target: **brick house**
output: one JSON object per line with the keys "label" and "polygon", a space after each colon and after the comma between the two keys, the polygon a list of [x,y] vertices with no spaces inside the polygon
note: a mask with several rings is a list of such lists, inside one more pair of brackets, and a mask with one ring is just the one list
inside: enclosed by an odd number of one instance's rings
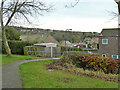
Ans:
{"label": "brick house", "polygon": [[120,28],[111,28],[109,29],[103,29],[100,36],[99,37],[99,54],[102,56],[112,58],[120,59]]}

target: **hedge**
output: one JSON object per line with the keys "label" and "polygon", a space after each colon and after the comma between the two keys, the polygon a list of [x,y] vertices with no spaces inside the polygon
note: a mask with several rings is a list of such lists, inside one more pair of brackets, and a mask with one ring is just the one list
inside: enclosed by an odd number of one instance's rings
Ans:
{"label": "hedge", "polygon": [[69,47],[61,46],[61,52],[68,51],[88,51],[86,50],[81,48],[75,47]]}
{"label": "hedge", "polygon": [[[33,45],[35,43],[31,43],[24,41],[17,41],[12,40],[8,41],[8,43],[10,47],[12,54],[17,54],[24,55],[24,47],[27,46]],[[2,54],[6,54],[6,51],[2,40]]]}
{"label": "hedge", "polygon": [[83,70],[87,69],[96,70],[94,71],[103,70],[104,72],[105,73],[109,74],[107,73],[119,74],[120,62],[120,60],[111,60],[111,59],[106,57],[102,57],[98,55],[90,54],[81,54],[83,55],[78,55],[73,58],[73,62],[76,66],[85,69]]}

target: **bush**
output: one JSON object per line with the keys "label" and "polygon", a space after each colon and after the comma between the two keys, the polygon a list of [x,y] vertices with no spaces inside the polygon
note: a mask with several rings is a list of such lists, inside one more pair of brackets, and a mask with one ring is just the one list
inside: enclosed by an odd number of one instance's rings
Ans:
{"label": "bush", "polygon": [[91,70],[89,69],[97,71],[98,70],[103,70],[104,72],[105,73],[109,74],[107,73],[119,74],[119,70],[120,66],[119,68],[120,62],[120,60],[112,60],[108,58],[104,57],[100,57],[99,55],[89,54],[81,54],[83,55],[78,55],[73,59],[73,63],[78,67],[83,68],[84,70],[87,69]]}
{"label": "bush", "polygon": [[[17,54],[24,55],[24,47],[27,46],[33,45],[35,43],[31,43],[23,41],[14,41],[10,40],[9,42],[8,40],[8,43],[10,47],[12,54]],[[3,42],[2,43],[2,53],[5,54],[6,54],[6,52]]]}
{"label": "bush", "polygon": [[[119,60],[112,60],[108,58],[105,59],[103,57],[100,57],[99,55],[91,55],[91,54],[81,54],[81,55],[77,53],[74,53],[74,54],[68,54],[67,52],[64,56],[62,56],[62,58],[59,60],[58,61],[55,61],[47,65],[46,65],[47,69],[52,69],[52,70],[60,70],[68,73],[73,73],[81,76],[82,75],[82,76],[88,76],[88,77],[97,78],[107,81],[117,82],[118,83],[119,81],[118,75],[116,74],[117,71],[119,73],[118,68],[120,67],[118,66],[120,64]],[[101,71],[94,71],[94,68],[96,70],[96,66],[97,68],[104,68],[104,69],[109,66],[110,67],[109,69],[107,68],[107,70],[110,70],[110,68],[111,68],[111,70],[113,70],[113,72],[112,72],[113,74],[106,74],[107,73],[101,72]],[[102,61],[104,64],[103,64],[103,66],[101,65],[100,67],[99,63],[96,62],[99,62],[99,61],[95,62],[96,60],[100,60],[100,65]],[[91,62],[89,64],[87,64],[87,62]],[[87,65],[92,64],[93,65],[87,66]],[[89,69],[93,68],[93,70],[89,70]],[[78,66],[76,67],[76,64],[78,64]],[[106,63],[104,63],[104,59]],[[85,69],[88,69],[88,70],[85,70]],[[80,67],[82,67],[81,69]],[[87,68],[85,68],[86,66]],[[99,59],[102,59],[102,60]],[[100,70],[100,69],[97,69]],[[87,60],[85,61],[85,60]],[[94,65],[94,64],[96,64]],[[111,67],[111,66],[113,66]],[[115,68],[115,67],[117,67]],[[87,58],[87,59],[86,59]],[[96,58],[96,59],[95,58]],[[94,60],[95,59],[95,60]],[[73,60],[74,60],[74,61]],[[78,61],[77,61],[78,60]],[[91,60],[91,61],[90,61]],[[103,61],[102,60],[103,60]],[[92,62],[92,63],[91,63]],[[110,62],[110,63],[109,62]],[[109,64],[108,63],[109,63]],[[116,66],[117,65],[117,66]],[[98,66],[98,67],[97,66]],[[84,69],[83,68],[84,68]],[[117,69],[116,68],[117,68]],[[115,72],[114,72],[115,71]],[[115,75],[116,74],[116,75]]]}
{"label": "bush", "polygon": [[13,27],[9,27],[7,28],[6,29],[6,36],[8,40],[20,40],[20,35]]}
{"label": "bush", "polygon": [[63,53],[65,51],[87,51],[81,48],[73,47],[69,47],[61,46],[61,52]]}

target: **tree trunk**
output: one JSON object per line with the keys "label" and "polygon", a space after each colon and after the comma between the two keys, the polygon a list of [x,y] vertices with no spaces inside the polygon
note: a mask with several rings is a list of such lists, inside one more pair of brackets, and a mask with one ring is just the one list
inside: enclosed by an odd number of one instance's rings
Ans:
{"label": "tree trunk", "polygon": [[118,4],[118,28],[120,28],[120,1]]}
{"label": "tree trunk", "polygon": [[6,37],[5,28],[2,28],[3,41],[7,55],[10,56],[12,55],[11,52],[10,48],[8,44],[7,38]]}
{"label": "tree trunk", "polygon": [[11,51],[9,46],[8,43],[6,36],[5,29],[3,22],[3,8],[4,0],[2,0],[1,5],[1,7],[0,12],[1,10],[0,14],[0,18],[2,31],[3,42],[6,50],[7,55],[10,56],[11,56]]}

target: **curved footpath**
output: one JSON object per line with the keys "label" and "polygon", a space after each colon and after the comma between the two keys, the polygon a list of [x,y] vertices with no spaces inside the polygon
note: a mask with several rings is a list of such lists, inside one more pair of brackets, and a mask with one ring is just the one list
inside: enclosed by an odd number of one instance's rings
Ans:
{"label": "curved footpath", "polygon": [[55,59],[61,59],[59,58],[48,58],[46,59],[37,59],[31,60],[19,61],[7,64],[3,65],[2,68],[2,88],[22,88],[22,83],[21,76],[19,70],[19,66],[20,64],[34,61],[48,60]]}

